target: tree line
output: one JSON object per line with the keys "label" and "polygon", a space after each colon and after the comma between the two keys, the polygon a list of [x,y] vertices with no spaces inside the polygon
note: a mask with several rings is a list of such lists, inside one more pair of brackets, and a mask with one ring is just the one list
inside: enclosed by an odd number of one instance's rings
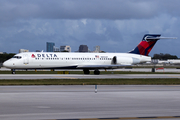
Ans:
{"label": "tree line", "polygon": [[2,63],[7,60],[11,58],[16,54],[14,53],[8,53],[10,54],[4,53],[6,54],[0,54],[0,63]]}
{"label": "tree line", "polygon": [[153,59],[165,60],[170,59],[177,59],[179,58],[175,55],[171,55],[166,53],[166,54],[161,53],[159,54],[154,54],[152,58]]}

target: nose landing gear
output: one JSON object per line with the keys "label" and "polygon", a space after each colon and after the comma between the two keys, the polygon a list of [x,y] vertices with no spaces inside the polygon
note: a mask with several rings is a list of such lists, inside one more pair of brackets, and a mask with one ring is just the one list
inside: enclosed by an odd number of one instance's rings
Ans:
{"label": "nose landing gear", "polygon": [[15,69],[11,69],[11,73],[14,74],[15,74]]}

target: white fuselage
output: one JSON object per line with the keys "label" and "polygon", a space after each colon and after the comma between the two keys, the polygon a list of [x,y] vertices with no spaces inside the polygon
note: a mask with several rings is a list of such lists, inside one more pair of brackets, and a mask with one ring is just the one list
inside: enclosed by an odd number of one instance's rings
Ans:
{"label": "white fuselage", "polygon": [[[140,63],[149,62],[151,61],[151,57],[136,54],[126,53],[68,53],[44,52],[28,52],[26,53],[20,53],[16,55],[12,58],[4,62],[3,65],[4,66],[11,69],[53,69],[72,68],[82,68],[80,69],[91,67],[89,68],[95,69],[99,67],[97,66],[102,66],[99,68],[103,68],[103,66],[109,66],[109,68],[115,64],[118,66],[124,65],[131,65]],[[116,64],[115,62],[114,64],[113,58],[116,57]]]}

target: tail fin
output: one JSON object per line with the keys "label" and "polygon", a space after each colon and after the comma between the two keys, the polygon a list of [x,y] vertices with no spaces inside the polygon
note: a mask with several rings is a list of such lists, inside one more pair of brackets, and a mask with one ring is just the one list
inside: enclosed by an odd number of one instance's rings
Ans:
{"label": "tail fin", "polygon": [[137,54],[144,55],[148,56],[149,53],[157,41],[158,40],[159,40],[161,35],[159,34],[145,34],[142,40],[137,47],[133,50],[128,53],[132,53]]}
{"label": "tail fin", "polygon": [[148,56],[149,52],[150,52],[157,41],[161,39],[178,39],[174,37],[159,37],[162,35],[158,34],[145,34],[142,40],[135,49],[129,52],[130,53],[138,54]]}

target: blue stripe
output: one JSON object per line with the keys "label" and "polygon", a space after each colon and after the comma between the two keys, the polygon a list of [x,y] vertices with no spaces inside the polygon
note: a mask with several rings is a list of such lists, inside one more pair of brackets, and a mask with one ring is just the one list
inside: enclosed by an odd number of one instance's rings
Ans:
{"label": "blue stripe", "polygon": [[135,48],[135,49],[129,52],[129,53],[140,54],[138,47]]}

